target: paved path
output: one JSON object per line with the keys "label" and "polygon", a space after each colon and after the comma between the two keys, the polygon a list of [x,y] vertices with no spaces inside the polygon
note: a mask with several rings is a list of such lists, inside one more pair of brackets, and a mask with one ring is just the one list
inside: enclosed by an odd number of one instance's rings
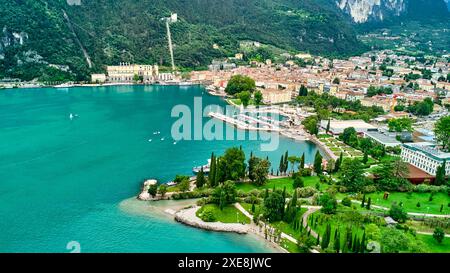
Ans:
{"label": "paved path", "polygon": [[303,221],[303,225],[308,231],[310,230],[311,235],[315,238],[319,237],[318,236],[318,234],[308,226],[307,220],[309,216],[310,215],[315,212],[322,208],[320,207],[322,206],[301,206],[309,209],[304,213],[302,217]]}
{"label": "paved path", "polygon": [[[251,219],[253,219],[253,216],[240,205],[239,203],[235,203],[234,206],[245,215]],[[280,237],[288,240],[295,244],[299,243],[298,242],[296,239],[291,236],[287,234],[282,232]],[[302,206],[304,207],[308,207],[308,211],[310,214],[316,211],[322,207],[306,206]],[[252,225],[253,225],[251,229],[256,233],[259,234],[258,227],[252,223]],[[319,253],[317,250],[311,249],[311,252],[314,253]],[[311,230],[311,231],[312,236],[314,232],[315,235],[315,232]],[[317,233],[315,237],[317,238]],[[305,224],[305,219],[304,222]]]}
{"label": "paved path", "polygon": [[[417,234],[427,235],[431,235],[432,237],[433,233],[429,232],[424,232],[416,231]],[[446,237],[450,238],[450,234],[445,234],[445,238]]]}

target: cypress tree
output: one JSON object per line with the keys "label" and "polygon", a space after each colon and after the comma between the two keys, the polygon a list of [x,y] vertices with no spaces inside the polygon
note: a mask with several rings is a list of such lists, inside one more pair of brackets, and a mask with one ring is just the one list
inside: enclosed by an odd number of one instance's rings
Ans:
{"label": "cypress tree", "polygon": [[364,230],[363,234],[360,247],[360,253],[364,253],[366,249],[366,235]]}
{"label": "cypress tree", "polygon": [[364,151],[364,156],[362,161],[364,165],[365,164],[368,162],[368,151],[366,151],[368,150]]}
{"label": "cypress tree", "polygon": [[334,241],[334,249],[336,252],[337,253],[341,252],[340,251],[340,234],[338,233],[336,233]]}
{"label": "cypress tree", "polygon": [[320,237],[318,234],[317,237],[316,245],[320,245]]}
{"label": "cypress tree", "polygon": [[334,233],[334,239],[335,241],[338,234],[338,229],[337,227]]}
{"label": "cypress tree", "polygon": [[220,158],[216,158],[215,170],[214,179],[214,184],[215,186],[219,185],[220,181],[220,176],[221,172],[220,165]]}
{"label": "cypress tree", "polygon": [[303,170],[305,166],[305,153],[303,153],[300,159],[300,162],[299,169]]}
{"label": "cypress tree", "polygon": [[210,163],[210,171],[208,175],[209,186],[211,187],[215,187],[215,178],[216,162],[215,158],[214,153],[212,153]]}
{"label": "cypress tree", "polygon": [[197,173],[196,180],[196,184],[197,188],[202,188],[204,186],[205,182],[204,172],[203,167],[202,167],[200,171]]}
{"label": "cypress tree", "polygon": [[359,250],[359,241],[357,237],[357,235],[355,235],[353,242],[354,242],[352,248],[352,252],[355,253]]}
{"label": "cypress tree", "polygon": [[286,174],[288,167],[288,151],[285,152],[284,162],[283,167],[284,165],[284,173]]}
{"label": "cypress tree", "polygon": [[364,193],[363,198],[361,203],[361,207],[364,208],[365,204],[366,197]]}
{"label": "cypress tree", "polygon": [[317,175],[321,174],[322,172],[322,161],[323,159],[319,151],[317,151],[315,156],[314,165],[314,170]]}
{"label": "cypress tree", "polygon": [[330,124],[331,120],[329,118],[328,121],[326,129],[326,133],[329,133],[330,131]]}
{"label": "cypress tree", "polygon": [[281,174],[283,173],[284,167],[284,156],[282,155],[280,160],[279,169]]}
{"label": "cypress tree", "polygon": [[353,247],[353,237],[351,229],[348,233],[348,247],[347,247],[349,251],[351,251]]}
{"label": "cypress tree", "polygon": [[446,173],[445,168],[446,162],[445,159],[441,166],[438,166],[436,170],[436,172],[435,185],[440,186],[445,184],[445,179]]}
{"label": "cypress tree", "polygon": [[369,197],[368,200],[366,208],[369,210],[371,209],[371,197]]}
{"label": "cypress tree", "polygon": [[300,231],[303,231],[303,226],[304,228],[303,222],[303,218],[301,218],[300,223]]}
{"label": "cypress tree", "polygon": [[253,201],[251,209],[252,213],[255,213],[255,204]]}

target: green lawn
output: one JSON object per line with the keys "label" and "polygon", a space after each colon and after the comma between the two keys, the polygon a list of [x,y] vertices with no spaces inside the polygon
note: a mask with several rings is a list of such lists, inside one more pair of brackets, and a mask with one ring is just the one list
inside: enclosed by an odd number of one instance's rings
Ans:
{"label": "green lawn", "polygon": [[[371,196],[371,201],[373,205],[378,205],[390,208],[392,203],[395,202],[399,203],[402,202],[405,209],[409,212],[423,213],[440,214],[450,214],[450,208],[447,206],[450,202],[450,198],[447,194],[443,193],[437,193],[433,196],[433,200],[429,202],[430,193],[419,193],[415,192],[409,193],[395,192],[391,192],[387,200],[383,199],[384,192],[366,194],[366,200]],[[443,205],[443,212],[440,211],[441,205]],[[418,202],[420,203],[420,207],[416,207]]]}
{"label": "green lawn", "polygon": [[[300,230],[294,230],[291,224],[287,223],[283,221],[279,221],[271,223],[272,226],[280,230],[284,233],[289,235],[296,239],[300,236]],[[308,209],[302,208],[301,208],[299,213],[297,216],[297,217],[301,217],[307,210]]]}
{"label": "green lawn", "polygon": [[237,209],[233,206],[229,205],[229,206],[224,207],[222,211],[219,209],[218,205],[214,204],[209,204],[202,206],[202,208],[196,212],[198,217],[201,214],[203,209],[208,208],[212,209],[217,222],[228,223],[240,223],[245,222],[243,223],[249,224],[250,223],[250,219],[243,214]]}
{"label": "green lawn", "polygon": [[416,234],[417,238],[423,242],[424,242],[428,249],[431,253],[450,253],[450,238],[446,237],[444,238],[443,242],[439,244],[433,237],[432,235],[428,235]]}
{"label": "green lawn", "polygon": [[[251,183],[236,183],[236,189],[245,192],[249,192],[252,190],[256,189],[260,190],[271,189],[275,186],[276,189],[283,189],[285,186],[287,192],[292,193],[293,191],[293,179],[289,177],[284,178],[280,178],[272,179],[267,182],[262,186],[258,187]],[[309,177],[302,177],[306,187],[307,186],[315,187],[316,183],[320,183],[318,176],[313,176]],[[321,183],[321,190],[327,189],[329,185]]]}
{"label": "green lawn", "polygon": [[286,239],[282,238],[280,244],[281,248],[282,247],[291,253],[299,253],[299,251],[298,246],[294,243]]}

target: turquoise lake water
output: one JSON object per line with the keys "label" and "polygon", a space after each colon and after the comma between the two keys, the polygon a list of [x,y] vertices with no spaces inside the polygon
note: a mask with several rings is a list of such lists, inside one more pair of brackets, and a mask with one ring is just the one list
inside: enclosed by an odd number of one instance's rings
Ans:
{"label": "turquoise lake water", "polygon": [[[199,87],[148,86],[121,86],[112,87],[57,89],[53,88],[0,90],[0,252],[70,252],[65,248],[70,241],[79,241],[82,252],[262,252],[269,251],[265,245],[251,236],[208,232],[184,226],[156,213],[135,213],[146,209],[147,203],[131,199],[137,194],[144,179],[155,178],[162,182],[170,181],[177,174],[191,174],[192,167],[205,164],[211,153],[221,154],[229,147],[241,145],[248,155],[252,151],[260,156],[267,156],[277,167],[281,154],[288,150],[292,154],[300,155],[305,151],[307,161],[311,162],[316,151],[314,144],[281,138],[278,150],[268,153],[258,152],[261,141],[180,141],[175,145],[170,133],[175,118],[171,118],[171,108],[177,104],[193,105],[195,96],[203,96],[203,105],[212,104],[224,105],[222,99],[208,95]],[[77,114],[78,118],[69,120],[70,113]],[[161,136],[153,136],[154,131],[161,131]]]}

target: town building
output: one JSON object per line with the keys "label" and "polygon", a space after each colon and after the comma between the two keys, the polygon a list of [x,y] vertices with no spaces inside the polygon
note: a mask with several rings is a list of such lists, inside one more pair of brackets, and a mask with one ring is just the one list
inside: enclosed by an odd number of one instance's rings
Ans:
{"label": "town building", "polygon": [[105,83],[107,79],[106,75],[104,74],[92,74],[91,77],[91,82],[94,83]]}
{"label": "town building", "polygon": [[[375,131],[375,133],[378,129],[374,126],[362,120],[330,120],[330,126],[329,130],[332,134],[337,135],[342,134],[346,128],[352,127],[355,128],[355,129],[358,134],[362,134],[371,131]],[[326,129],[328,124],[328,120],[322,120],[320,125],[324,129]]]}
{"label": "town building", "polygon": [[395,133],[386,132],[378,131],[366,131],[368,132],[364,132],[364,137],[369,138],[378,143],[386,147],[395,147],[401,145],[401,142],[396,139],[397,134]]}
{"label": "town building", "polygon": [[262,89],[259,91],[261,91],[263,98],[263,102],[267,104],[276,104],[290,102],[292,99],[292,93],[290,90],[270,89]]}
{"label": "town building", "polygon": [[155,81],[158,77],[159,69],[157,65],[141,65],[137,64],[121,63],[120,65],[114,66],[107,66],[107,82],[133,82],[136,76],[140,78],[142,81],[147,83]]}
{"label": "town building", "polygon": [[450,153],[445,153],[439,150],[436,144],[431,142],[421,142],[417,143],[410,143],[402,145],[402,149],[401,156],[402,160],[435,177],[437,168],[442,165],[445,160],[446,162],[445,170],[447,175],[450,175]]}

